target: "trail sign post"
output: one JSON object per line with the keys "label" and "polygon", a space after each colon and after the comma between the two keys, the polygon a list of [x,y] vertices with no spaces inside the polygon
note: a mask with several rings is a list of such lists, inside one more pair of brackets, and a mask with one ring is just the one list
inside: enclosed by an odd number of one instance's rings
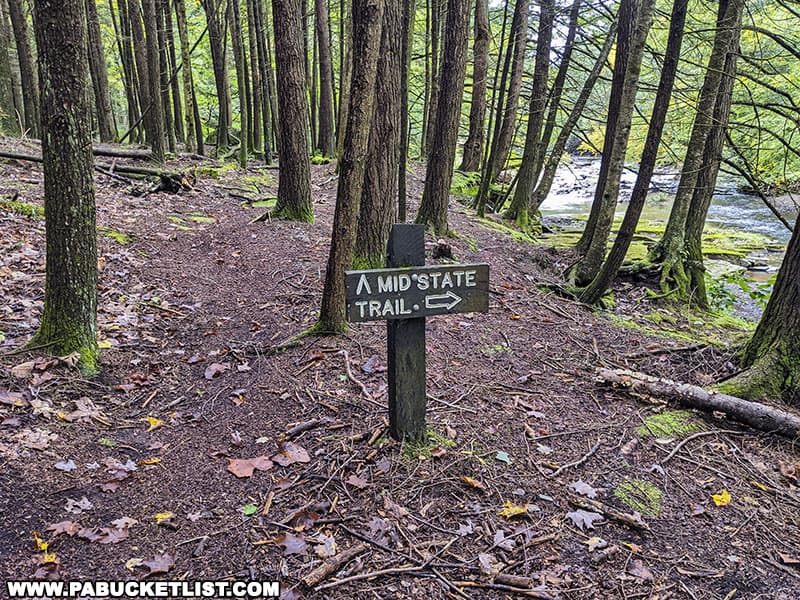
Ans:
{"label": "trail sign post", "polygon": [[388,269],[346,271],[346,298],[348,319],[353,322],[387,320],[387,357],[390,433],[396,439],[424,440],[426,433],[425,415],[426,403],[425,318],[429,316],[469,312],[485,312],[488,308],[488,291],[489,269],[487,264],[425,265],[424,230],[422,225],[394,224],[390,236],[387,255]]}

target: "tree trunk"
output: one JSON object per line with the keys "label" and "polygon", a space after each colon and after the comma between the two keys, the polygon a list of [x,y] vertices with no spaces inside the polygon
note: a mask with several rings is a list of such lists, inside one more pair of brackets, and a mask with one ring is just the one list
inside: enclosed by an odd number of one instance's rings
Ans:
{"label": "tree trunk", "polygon": [[252,118],[251,127],[253,139],[253,151],[257,156],[263,153],[262,127],[265,117],[264,109],[268,106],[264,101],[263,94],[264,87],[261,66],[264,60],[259,58],[259,51],[258,44],[259,32],[257,23],[256,0],[246,0],[248,20],[248,36],[251,78],[252,78],[252,105],[251,114]]}
{"label": "tree trunk", "polygon": [[193,76],[190,53],[190,49],[186,16],[185,0],[175,0],[175,13],[181,51],[182,73],[185,125],[185,144],[187,152],[195,152],[198,146],[195,138],[197,134],[195,127],[193,112],[194,95]]}
{"label": "tree trunk", "polygon": [[118,136],[110,98],[107,71],[95,1],[91,0],[85,0],[85,6],[87,17],[88,45],[88,55],[90,70],[94,93],[99,136],[102,142],[115,142]]}
{"label": "tree trunk", "polygon": [[264,29],[263,5],[262,0],[249,0],[253,7],[254,15],[251,30],[256,37],[258,58],[258,67],[261,92],[260,96],[262,105],[263,149],[265,163],[269,165],[272,161],[272,155],[271,120],[272,116],[271,93],[270,89],[271,67],[268,62],[268,55],[266,45],[266,37]]}
{"label": "tree trunk", "polygon": [[688,0],[674,0],[667,43],[660,79],[637,177],[625,215],[610,253],[598,274],[587,288],[581,294],[581,301],[591,304],[597,303],[603,296],[621,267],[635,233],[649,190],[664,126],[674,86],[683,38],[683,32],[686,19]]}
{"label": "tree trunk", "polygon": [[275,212],[279,216],[291,219],[312,222],[314,218],[310,190],[310,162],[307,149],[308,122],[308,106],[306,98],[305,60],[302,27],[301,0],[273,0],[272,4],[275,35],[275,53],[277,77],[277,86],[281,132],[279,143],[279,175],[278,196]]}
{"label": "tree trunk", "polygon": [[84,0],[36,0],[34,4],[36,37],[39,49],[39,76],[43,84],[42,138],[44,169],[46,231],[46,273],[44,309],[40,326],[30,345],[34,346],[49,345],[49,351],[57,355],[79,352],[81,368],[87,375],[98,371],[99,353],[96,337],[97,285],[97,259],[93,165],[87,96],[88,75],[86,67],[87,45],[85,23]]}
{"label": "tree trunk", "polygon": [[324,156],[332,156],[335,150],[334,126],[333,87],[333,66],[330,43],[329,30],[329,20],[327,0],[315,0],[315,21],[317,37],[319,64],[319,104],[317,138],[316,148]]}
{"label": "tree trunk", "polygon": [[[339,161],[339,178],[330,252],[327,267],[319,321],[317,329],[322,332],[341,332],[346,330],[344,271],[352,265],[356,236],[357,220],[361,203],[375,97],[375,85],[382,26],[383,0],[354,0],[352,5],[353,25],[353,68],[346,139],[343,153]],[[392,34],[398,36],[399,30]]]}
{"label": "tree trunk", "polygon": [[537,177],[536,166],[539,161],[538,155],[545,152],[541,145],[541,138],[547,102],[547,89],[553,28],[555,13],[555,0],[542,0],[536,50],[536,56],[530,102],[525,145],[513,200],[506,216],[516,220],[516,224],[525,232],[529,226],[529,208],[531,196]]}
{"label": "tree trunk", "polygon": [[396,219],[397,207],[398,166],[400,135],[400,89],[403,0],[385,0],[374,103],[381,108],[374,111],[369,139],[369,153],[366,160],[364,187],[359,215],[354,264],[358,268],[380,268],[385,266],[386,251],[390,229]]}
{"label": "tree trunk", "polygon": [[159,87],[164,128],[164,136],[169,153],[175,154],[177,144],[173,114],[173,103],[171,97],[169,64],[165,31],[164,13],[163,9],[165,0],[154,0],[154,7],[157,31],[157,36],[159,64]]}
{"label": "tree trunk", "polygon": [[146,40],[148,81],[148,94],[151,100],[149,110],[145,109],[149,117],[150,130],[149,135],[153,158],[156,163],[163,164],[165,156],[164,145],[164,117],[161,99],[161,90],[160,75],[161,71],[159,41],[158,37],[157,0],[143,0],[143,11]]}
{"label": "tree trunk", "polygon": [[152,144],[152,126],[150,121],[151,117],[150,75],[148,69],[148,62],[147,49],[143,24],[143,14],[141,0],[127,0],[129,22],[132,36],[136,74],[135,84],[147,143]]}
{"label": "tree trunk", "polygon": [[0,134],[11,135],[17,135],[19,131],[14,102],[12,73],[10,60],[11,44],[11,35],[6,12],[6,5],[0,0]]}
{"label": "tree trunk", "polygon": [[624,82],[620,100],[608,170],[602,193],[595,196],[595,201],[599,203],[596,225],[586,253],[574,270],[576,285],[587,286],[599,272],[605,257],[619,195],[620,181],[624,165],[631,128],[645,43],[651,26],[655,7],[655,0],[641,0],[636,11],[635,25],[625,68]]}
{"label": "tree trunk", "polygon": [[217,144],[217,155],[220,156],[229,146],[229,136],[230,124],[229,117],[231,113],[229,97],[227,63],[224,49],[225,31],[222,17],[225,13],[223,5],[226,0],[201,0],[207,17],[209,39],[218,103]]}
{"label": "tree trunk", "polygon": [[445,39],[441,75],[441,93],[439,98],[432,149],[429,158],[423,195],[416,222],[431,228],[436,235],[443,236],[449,232],[447,216],[447,211],[459,125],[460,111],[465,79],[469,31],[470,2],[466,0],[448,0],[447,20],[445,28]]}
{"label": "tree trunk", "polygon": [[342,25],[341,24],[342,36],[340,47],[342,54],[340,58],[340,80],[339,111],[337,123],[337,156],[341,156],[343,149],[346,133],[350,86],[352,69],[352,11],[347,9],[351,5],[343,0],[340,5]]}
{"label": "tree trunk", "polygon": [[525,54],[527,47],[528,20],[530,0],[517,0],[511,28],[511,42],[513,49],[510,78],[507,91],[505,108],[502,120],[497,124],[499,131],[496,150],[492,167],[490,181],[494,181],[498,175],[505,167],[510,151],[517,123],[517,114],[524,70]]}
{"label": "tree trunk", "polygon": [[662,262],[661,286],[664,293],[671,293],[676,300],[689,300],[689,279],[684,269],[682,254],[685,246],[685,228],[691,200],[702,163],[706,140],[713,125],[713,112],[722,77],[726,57],[730,42],[739,26],[743,0],[720,0],[718,24],[713,46],[702,88],[698,98],[697,111],[681,172],[680,180],[664,235],[651,254],[652,261]]}
{"label": "tree trunk", "polygon": [[180,90],[181,86],[178,76],[177,54],[175,44],[175,39],[172,15],[171,0],[162,0],[162,8],[164,15],[164,23],[165,27],[164,31],[167,45],[167,52],[169,60],[169,65],[171,92],[173,103],[172,109],[174,118],[173,121],[175,134],[178,141],[184,143],[186,139],[186,134],[184,128],[184,121]]}
{"label": "tree trunk", "polygon": [[249,114],[245,84],[247,78],[246,69],[246,61],[241,24],[239,0],[229,0],[228,10],[230,11],[231,36],[237,79],[241,132],[238,156],[240,168],[246,169],[248,161],[248,143],[250,127],[248,119]]}
{"label": "tree trunk", "polygon": [[9,12],[15,39],[20,70],[25,111],[24,120],[25,126],[31,137],[39,138],[39,87],[35,71],[35,61],[23,0],[8,0]]}
{"label": "tree trunk", "polygon": [[137,96],[136,69],[133,51],[129,15],[126,0],[118,0],[119,19],[115,13],[113,0],[109,0],[109,8],[116,35],[117,46],[120,56],[127,107],[127,128],[135,128],[131,133],[131,140],[139,143],[143,138],[140,127],[134,127],[135,123],[140,122],[140,109]]}
{"label": "tree trunk", "polygon": [[684,269],[690,280],[690,296],[699,307],[705,310],[710,309],[705,280],[705,270],[702,249],[702,237],[707,215],[712,199],[720,167],[731,108],[733,88],[735,79],[741,27],[740,21],[729,47],[714,109],[712,128],[707,138],[700,172],[698,176],[687,217],[685,240]]}
{"label": "tree trunk", "polygon": [[269,24],[269,11],[265,10],[261,12],[262,30],[265,37],[266,69],[266,75],[269,92],[271,122],[274,141],[274,147],[278,147],[280,143],[281,129],[278,108],[278,97],[275,71],[272,66],[273,65],[272,50],[273,46],[269,36],[270,29]]}
{"label": "tree trunk", "polygon": [[479,170],[483,153],[488,67],[490,30],[488,14],[488,0],[476,0],[474,32],[473,55],[472,89],[468,136],[463,148],[463,156],[459,171],[474,172]]}
{"label": "tree trunk", "polygon": [[405,222],[407,218],[407,167],[409,147],[409,117],[408,86],[411,58],[411,49],[413,45],[413,35],[416,7],[416,0],[407,0],[403,4],[403,21],[401,55],[400,94],[400,144],[398,176],[398,222]]}
{"label": "tree trunk", "polygon": [[428,157],[430,153],[435,129],[435,123],[437,112],[440,87],[440,79],[439,70],[440,60],[441,20],[443,7],[447,0],[430,0],[430,17],[428,23],[428,35],[431,41],[428,71],[429,75],[427,111],[426,116],[426,123],[423,128],[422,149],[423,156]]}

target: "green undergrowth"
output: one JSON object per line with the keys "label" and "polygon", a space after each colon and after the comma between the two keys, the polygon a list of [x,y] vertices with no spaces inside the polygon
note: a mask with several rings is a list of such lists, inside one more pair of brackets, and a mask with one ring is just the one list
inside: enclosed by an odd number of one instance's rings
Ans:
{"label": "green undergrowth", "polygon": [[640,437],[648,437],[682,439],[705,429],[700,422],[697,421],[691,412],[683,410],[664,410],[664,411],[650,415],[643,420],[643,424],[635,431]]}
{"label": "green undergrowth", "polygon": [[649,336],[678,340],[688,345],[701,343],[726,348],[744,343],[752,333],[756,324],[725,313],[701,313],[675,307],[671,309],[666,308],[625,316],[618,314],[608,314],[609,320],[619,327],[637,331]]}
{"label": "green undergrowth", "polygon": [[219,179],[225,174],[238,169],[239,165],[235,162],[227,162],[217,166],[198,166],[196,172],[198,176],[206,176],[215,179]]}
{"label": "green undergrowth", "polygon": [[617,486],[613,492],[615,497],[621,502],[633,510],[644,516],[655,517],[659,516],[662,510],[663,492],[657,487],[647,481],[638,479],[633,479],[624,482]]}
{"label": "green undergrowth", "polygon": [[437,448],[451,448],[456,446],[454,441],[430,429],[427,432],[425,441],[407,441],[403,442],[401,454],[405,459],[430,459]]}
{"label": "green undergrowth", "polygon": [[97,227],[97,231],[103,236],[113,240],[122,246],[132,244],[133,239],[132,235],[128,233],[110,228],[111,227]]}
{"label": "green undergrowth", "polygon": [[44,218],[44,208],[34,204],[16,201],[17,200],[0,200],[0,209],[7,210],[20,215],[35,219],[40,219]]}

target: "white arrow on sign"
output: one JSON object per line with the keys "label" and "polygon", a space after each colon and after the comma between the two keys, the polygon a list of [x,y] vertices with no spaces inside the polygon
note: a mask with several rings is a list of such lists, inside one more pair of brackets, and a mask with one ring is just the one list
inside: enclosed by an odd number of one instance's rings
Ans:
{"label": "white arrow on sign", "polygon": [[462,298],[451,291],[449,291],[445,294],[437,295],[429,295],[425,297],[425,307],[428,309],[433,309],[444,308],[448,310],[452,309],[462,301]]}

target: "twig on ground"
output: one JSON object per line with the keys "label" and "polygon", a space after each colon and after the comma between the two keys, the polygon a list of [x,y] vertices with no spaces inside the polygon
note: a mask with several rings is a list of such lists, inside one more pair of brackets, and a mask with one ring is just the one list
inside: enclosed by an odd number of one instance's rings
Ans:
{"label": "twig on ground", "polygon": [[659,464],[663,467],[668,462],[689,442],[695,439],[709,435],[724,434],[741,434],[742,432],[731,430],[712,430],[710,431],[703,431],[695,433],[681,440],[675,447]]}
{"label": "twig on ground", "polygon": [[587,461],[595,454],[600,447],[600,443],[598,440],[589,451],[576,461],[563,465],[548,476],[552,478],[556,477],[568,469],[579,466],[583,464]]}
{"label": "twig on ground", "polygon": [[570,504],[582,509],[593,511],[601,513],[610,519],[640,530],[651,530],[648,524],[643,521],[642,517],[638,513],[628,514],[595,500],[579,497],[569,497]]}
{"label": "twig on ground", "polygon": [[354,546],[341,552],[337,555],[326,560],[302,578],[303,584],[309,587],[315,586],[334,573],[338,571],[349,562],[369,549],[365,543],[359,543]]}

